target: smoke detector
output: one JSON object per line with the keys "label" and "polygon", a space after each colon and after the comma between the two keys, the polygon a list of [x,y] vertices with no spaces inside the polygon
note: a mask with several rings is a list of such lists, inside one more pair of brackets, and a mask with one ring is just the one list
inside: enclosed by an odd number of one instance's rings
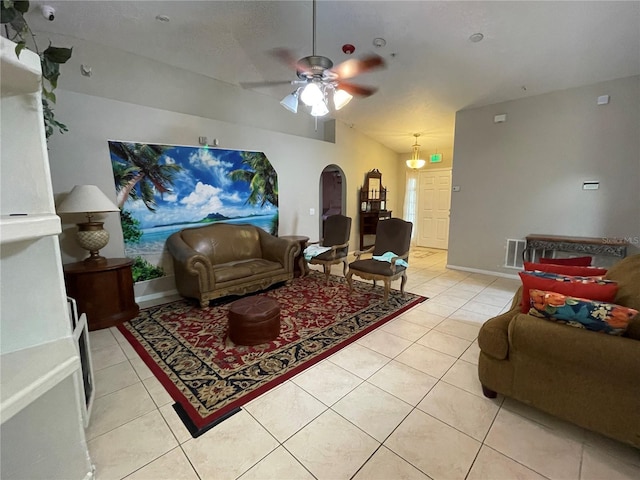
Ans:
{"label": "smoke detector", "polygon": [[343,54],[344,53],[350,55],[354,53],[355,49],[355,46],[351,44],[344,44],[342,47]]}
{"label": "smoke detector", "polygon": [[383,47],[386,45],[386,41],[384,38],[378,37],[376,38],[374,38],[373,43],[374,46],[378,48]]}

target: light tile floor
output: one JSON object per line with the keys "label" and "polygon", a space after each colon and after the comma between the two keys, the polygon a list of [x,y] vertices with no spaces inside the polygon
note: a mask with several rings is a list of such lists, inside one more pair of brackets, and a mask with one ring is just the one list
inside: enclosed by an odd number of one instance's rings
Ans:
{"label": "light tile floor", "polygon": [[171,407],[173,401],[116,328],[90,332],[97,393],[87,437],[98,480],[119,479],[285,480],[290,479],[465,479],[470,480],[545,479],[571,480],[640,479],[640,451],[584,430],[507,398],[485,399],[477,377],[478,331],[483,321],[508,308],[519,281],[446,269],[446,250],[424,257],[424,249],[416,249],[411,259],[406,290],[431,298],[327,359],[247,404],[241,411],[197,439],[191,437]]}

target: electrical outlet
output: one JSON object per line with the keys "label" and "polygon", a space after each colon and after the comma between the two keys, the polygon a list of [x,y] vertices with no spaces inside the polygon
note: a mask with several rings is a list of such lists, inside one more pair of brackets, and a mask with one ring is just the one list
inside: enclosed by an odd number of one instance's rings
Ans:
{"label": "electrical outlet", "polygon": [[315,208],[310,208],[309,211],[309,215],[311,216],[315,215]]}

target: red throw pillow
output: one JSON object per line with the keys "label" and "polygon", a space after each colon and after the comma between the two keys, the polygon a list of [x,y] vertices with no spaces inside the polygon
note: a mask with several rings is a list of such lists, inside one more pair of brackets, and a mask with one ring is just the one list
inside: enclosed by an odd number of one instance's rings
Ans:
{"label": "red throw pillow", "polygon": [[563,258],[540,258],[538,263],[545,264],[565,265],[572,266],[590,266],[592,261],[592,256],[583,256],[585,257]]}
{"label": "red throw pillow", "polygon": [[548,264],[540,263],[524,262],[525,271],[532,271],[536,270],[540,271],[560,274],[564,275],[581,276],[601,276],[607,274],[607,269],[594,267],[574,266],[566,265]]}
{"label": "red throw pillow", "polygon": [[530,290],[534,289],[539,290],[555,292],[560,294],[605,302],[613,302],[618,290],[618,285],[616,282],[588,277],[580,277],[556,274],[544,272],[519,272],[523,285],[521,309],[522,313],[528,313],[530,306]]}

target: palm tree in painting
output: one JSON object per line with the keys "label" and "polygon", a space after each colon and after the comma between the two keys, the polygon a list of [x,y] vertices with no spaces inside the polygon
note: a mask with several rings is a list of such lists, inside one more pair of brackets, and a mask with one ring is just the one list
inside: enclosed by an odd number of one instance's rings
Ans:
{"label": "palm tree in painting", "polygon": [[276,207],[278,206],[278,195],[277,174],[263,152],[241,152],[242,164],[248,165],[249,169],[240,169],[229,172],[228,175],[233,181],[244,181],[250,184],[250,195],[245,202],[250,205],[256,205],[259,203],[262,208],[267,202]]}
{"label": "palm tree in painting", "polygon": [[[116,189],[118,193],[128,185],[131,180],[135,177],[138,171],[137,167],[128,165],[119,161],[112,160],[112,168],[116,185]],[[137,200],[138,196],[135,189],[130,189],[129,196],[132,200]]]}
{"label": "palm tree in painting", "polygon": [[[228,175],[233,181],[244,181],[250,184],[250,194],[245,203],[256,206],[259,202],[262,208],[267,202],[276,207],[278,206],[278,194],[277,173],[263,152],[241,152],[242,163],[246,165],[249,169],[239,169],[229,172]],[[278,212],[276,211],[270,226],[270,233],[277,236],[278,228]]]}
{"label": "palm tree in painting", "polygon": [[157,205],[154,198],[156,192],[162,194],[170,192],[170,188],[173,184],[173,176],[183,168],[175,164],[160,164],[159,160],[166,150],[172,148],[167,146],[132,143],[109,142],[109,149],[116,159],[112,162],[117,191],[117,206],[122,209],[126,201],[129,197],[142,200],[149,210],[154,211]]}

